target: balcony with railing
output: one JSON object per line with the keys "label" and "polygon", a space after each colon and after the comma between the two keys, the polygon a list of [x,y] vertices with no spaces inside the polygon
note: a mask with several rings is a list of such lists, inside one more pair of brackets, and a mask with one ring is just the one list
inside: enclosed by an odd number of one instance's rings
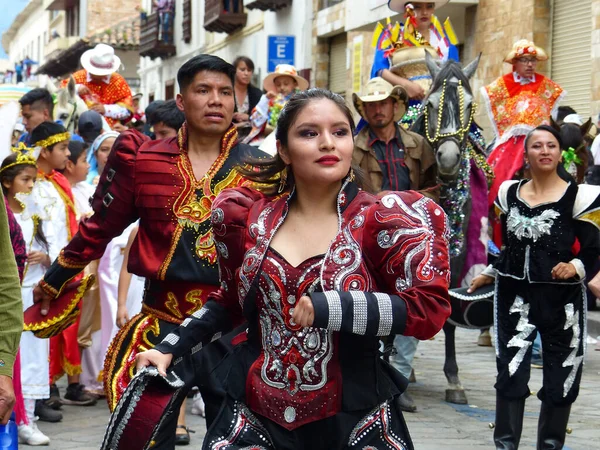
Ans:
{"label": "balcony with railing", "polygon": [[159,57],[164,59],[172,56],[176,54],[176,46],[174,45],[173,26],[175,22],[172,16],[170,25],[167,30],[166,34],[163,34],[159,14],[155,12],[147,16],[146,20],[142,22],[140,32],[140,56],[146,56],[154,59]]}
{"label": "balcony with railing", "polygon": [[244,12],[243,0],[205,0],[205,6],[204,27],[207,31],[214,32],[223,32],[231,34],[237,31],[245,26],[247,21],[247,16]]}
{"label": "balcony with railing", "polygon": [[270,10],[271,11],[275,11],[291,6],[293,0],[252,0],[246,3],[246,9],[258,9],[264,11]]}

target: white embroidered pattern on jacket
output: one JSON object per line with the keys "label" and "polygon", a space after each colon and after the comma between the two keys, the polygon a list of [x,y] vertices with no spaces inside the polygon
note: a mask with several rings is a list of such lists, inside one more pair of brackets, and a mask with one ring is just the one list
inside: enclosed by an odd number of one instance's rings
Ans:
{"label": "white embroidered pattern on jacket", "polygon": [[378,245],[384,249],[395,249],[394,253],[389,258],[386,264],[386,269],[389,274],[393,274],[403,267],[403,275],[396,280],[396,287],[397,291],[403,291],[413,286],[413,260],[419,258],[414,272],[420,282],[427,282],[432,280],[435,272],[439,272],[433,263],[433,249],[435,238],[432,226],[432,221],[427,207],[430,200],[422,197],[410,206],[397,194],[389,194],[382,198],[381,204],[392,211],[396,207],[400,207],[401,212],[392,212],[388,214],[377,211],[374,218],[380,223],[386,225],[386,229],[379,232],[377,238]]}
{"label": "white embroidered pattern on jacket", "polygon": [[507,217],[507,228],[510,233],[514,234],[517,239],[522,240],[523,238],[532,240],[535,242],[544,235],[550,235],[554,220],[560,216],[560,213],[552,209],[548,209],[544,211],[539,215],[530,218],[522,215],[517,207],[512,207]]}

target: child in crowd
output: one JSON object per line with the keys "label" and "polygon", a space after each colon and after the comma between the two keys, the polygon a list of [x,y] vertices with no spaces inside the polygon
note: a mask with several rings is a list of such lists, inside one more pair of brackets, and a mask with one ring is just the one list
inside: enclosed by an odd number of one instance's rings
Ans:
{"label": "child in crowd", "polygon": [[78,141],[70,141],[68,147],[70,154],[65,167],[61,172],[68,181],[71,187],[74,199],[77,218],[78,222],[92,214],[92,209],[90,205],[90,197],[93,196],[95,189],[92,185],[86,182],[90,168],[90,164],[88,161],[88,150],[89,146],[86,143]]}
{"label": "child in crowd", "polygon": [[100,134],[94,141],[91,147],[91,151],[88,153],[87,158],[90,165],[89,172],[87,178],[87,182],[95,186],[98,182],[100,176],[108,159],[112,146],[120,133],[113,131]]}
{"label": "child in crowd", "polygon": [[[37,174],[36,159],[32,151],[23,147],[3,160],[0,170],[0,182],[9,207],[22,231],[27,253],[27,261],[23,270],[22,297],[24,310],[33,305],[32,289],[43,277],[52,260],[58,255],[58,249],[53,245],[54,239],[53,225],[46,214],[53,206],[53,199],[47,198],[33,199],[31,194]],[[34,446],[49,444],[50,439],[39,430],[36,423],[37,416],[41,415],[49,421],[59,421],[62,417],[58,411],[43,409],[42,399],[48,398],[50,392],[49,375],[49,340],[36,338],[32,332],[24,331],[21,338],[20,350],[22,391],[28,423],[19,424],[19,442]]]}
{"label": "child in crowd", "polygon": [[[86,293],[82,301],[81,313],[78,334],[78,342],[81,352],[81,362],[82,370],[80,382],[85,388],[86,392],[98,396],[102,396],[103,392],[99,378],[104,356],[101,352],[101,345],[100,296],[98,282],[93,287]],[[86,182],[90,167],[88,160],[88,143],[71,140],[68,145],[70,156],[62,173],[69,182],[73,193],[77,219],[78,222],[90,216],[93,211],[90,205],[90,198],[94,195],[95,187]],[[97,275],[98,267],[98,261],[93,261],[85,270],[86,275],[92,273]]]}
{"label": "child in crowd", "polygon": [[[31,194],[35,202],[44,199],[55,199],[49,215],[54,225],[56,247],[60,249],[66,246],[78,229],[77,214],[71,186],[67,178],[57,170],[65,170],[70,154],[68,146],[70,135],[63,126],[52,122],[43,122],[34,129],[31,134],[31,141],[39,155],[37,163],[38,175]],[[85,393],[82,386],[79,382],[81,370],[81,358],[77,338],[79,319],[57,336],[50,338],[50,378],[53,383],[64,374],[68,375],[68,386],[64,399],[60,399],[58,389],[54,383],[51,387],[50,398],[47,405],[58,409],[62,403],[85,406],[95,404],[96,398]]]}
{"label": "child in crowd", "polygon": [[267,76],[263,82],[263,87],[266,92],[254,109],[250,117],[250,121],[252,125],[252,129],[243,142],[258,146],[263,142],[264,138],[268,135],[276,128],[279,115],[281,111],[292,95],[296,92],[306,90],[309,85],[308,81],[304,78],[298,75],[295,67],[287,64],[281,64],[276,67],[275,71]]}

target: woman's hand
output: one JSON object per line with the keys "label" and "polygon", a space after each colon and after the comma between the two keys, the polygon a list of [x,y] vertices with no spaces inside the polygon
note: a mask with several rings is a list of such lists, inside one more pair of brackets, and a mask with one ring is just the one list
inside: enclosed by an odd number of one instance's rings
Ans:
{"label": "woman's hand", "polygon": [[309,327],[313,325],[314,319],[314,309],[312,301],[309,296],[302,296],[297,303],[294,309],[292,316],[292,321],[296,324],[302,327]]}
{"label": "woman's hand", "polygon": [[473,279],[467,291],[469,293],[471,293],[483,286],[491,284],[494,280],[494,278],[490,276],[482,274],[479,275]]}
{"label": "woman's hand", "polygon": [[574,265],[570,263],[565,263],[561,262],[554,267],[551,272],[552,278],[556,280],[566,280],[577,276],[577,271]]}
{"label": "woman's hand", "polygon": [[40,264],[44,265],[44,266],[48,267],[52,264],[48,255],[42,252],[38,251],[31,251],[27,256],[28,263],[31,265]]}
{"label": "woman's hand", "polygon": [[406,80],[404,87],[410,99],[415,100],[423,100],[426,94],[424,88],[418,84],[409,80]]}
{"label": "woman's hand", "polygon": [[122,328],[128,321],[129,320],[128,313],[126,306],[118,306],[118,308],[116,316],[116,324],[118,328]]}
{"label": "woman's hand", "polygon": [[164,354],[154,349],[153,349],[137,354],[136,356],[136,370],[138,371],[145,367],[152,366],[156,367],[158,371],[162,376],[166,376],[166,369],[170,366],[173,356],[171,353]]}

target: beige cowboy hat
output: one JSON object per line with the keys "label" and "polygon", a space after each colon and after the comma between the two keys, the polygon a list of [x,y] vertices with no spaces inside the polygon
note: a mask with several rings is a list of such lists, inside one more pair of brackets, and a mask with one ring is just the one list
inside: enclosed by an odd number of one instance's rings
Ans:
{"label": "beige cowboy hat", "polygon": [[404,88],[400,86],[393,86],[381,77],[377,77],[370,79],[366,86],[364,95],[360,96],[357,93],[353,93],[353,102],[356,109],[361,116],[361,117],[365,118],[363,107],[363,103],[382,101],[390,97],[394,98],[398,102],[399,106],[394,118],[394,121],[398,122],[405,114],[407,105],[409,100],[408,94]]}
{"label": "beige cowboy hat", "polygon": [[526,56],[535,56],[538,61],[544,61],[548,59],[546,52],[540,47],[536,46],[533,41],[529,41],[524,39],[518,41],[514,44],[512,49],[507,55],[504,61],[511,64],[514,64],[515,60],[521,57]]}
{"label": "beige cowboy hat", "polygon": [[113,47],[105,44],[99,44],[92,49],[88,50],[82,54],[80,61],[83,68],[90,74],[98,76],[104,76],[109,75],[117,71],[121,65],[121,59],[115,55]]}
{"label": "beige cowboy hat", "polygon": [[309,82],[304,78],[298,75],[295,67],[291,65],[287,64],[280,64],[276,66],[276,67],[274,72],[270,74],[264,79],[263,84],[263,88],[267,91],[275,91],[276,89],[274,82],[275,79],[280,76],[288,76],[293,78],[297,82],[299,90],[306,90],[309,86]]}
{"label": "beige cowboy hat", "polygon": [[448,0],[426,1],[418,1],[396,0],[389,0],[388,7],[392,10],[398,12],[404,12],[406,4],[411,3],[433,3],[436,9],[441,7],[450,2]]}

